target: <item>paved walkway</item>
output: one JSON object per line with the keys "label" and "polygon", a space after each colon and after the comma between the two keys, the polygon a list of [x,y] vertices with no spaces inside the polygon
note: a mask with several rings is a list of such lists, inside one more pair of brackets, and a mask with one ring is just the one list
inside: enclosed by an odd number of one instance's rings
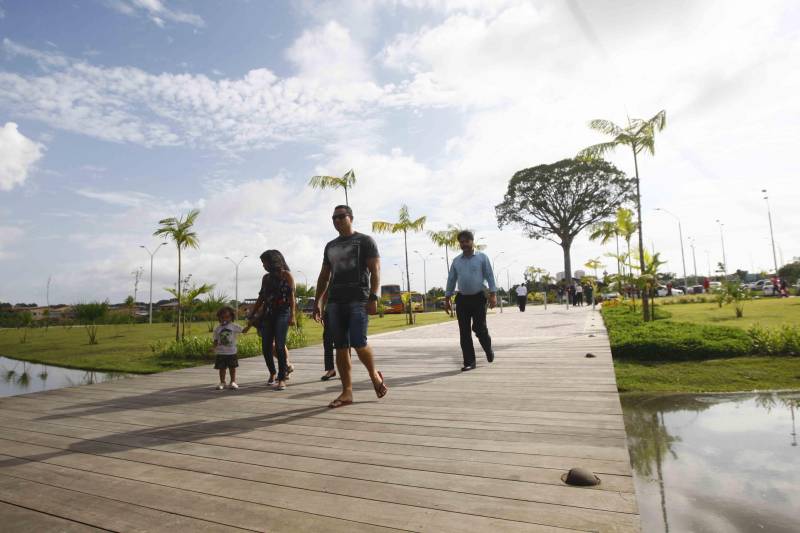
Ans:
{"label": "paved walkway", "polygon": [[[292,352],[296,369],[287,391],[277,392],[265,387],[263,359],[243,360],[239,391],[214,391],[215,371],[206,367],[1,399],[0,404],[0,523],[5,530],[223,531],[227,530],[353,532],[367,531],[494,532],[568,531],[639,531],[639,522],[622,417],[607,339],[598,313],[585,309],[531,308],[524,314],[509,309],[489,316],[498,359],[491,365],[479,357],[478,370],[461,374],[456,322],[376,336],[371,340],[390,389],[387,397],[378,402],[361,364],[355,364],[356,404],[332,411],[325,405],[336,396],[341,382],[320,382],[322,359],[319,346]],[[573,466],[587,466],[603,479],[598,487],[576,488],[563,485],[560,475]]]}

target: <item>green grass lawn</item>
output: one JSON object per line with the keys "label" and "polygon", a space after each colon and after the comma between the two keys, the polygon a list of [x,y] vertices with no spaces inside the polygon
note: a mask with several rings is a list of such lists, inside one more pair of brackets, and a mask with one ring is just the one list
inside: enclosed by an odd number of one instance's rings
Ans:
{"label": "green grass lawn", "polygon": [[777,327],[783,325],[800,325],[800,298],[766,298],[747,301],[744,305],[744,314],[742,318],[736,318],[733,305],[723,305],[721,309],[715,302],[702,303],[661,305],[661,308],[673,315],[668,320],[675,322],[690,322],[698,324],[723,325],[737,327],[745,329],[756,323],[766,327]]}
{"label": "green grass lawn", "polygon": [[[151,325],[145,324],[99,326],[98,345],[89,345],[86,330],[81,326],[51,326],[47,331],[43,328],[27,329],[0,329],[0,355],[31,362],[49,364],[79,369],[136,373],[150,373],[191,366],[206,364],[202,361],[193,361],[166,359],[154,354],[149,346],[159,341],[166,343],[174,339],[175,331],[173,325],[159,323]],[[382,318],[370,317],[369,334],[373,335],[407,328],[404,315],[387,315]],[[320,344],[322,340],[322,326],[307,318],[303,323],[309,345]],[[416,327],[451,320],[444,312],[430,312],[416,315]],[[196,322],[187,331],[187,336],[210,336],[206,323]],[[251,330],[248,335],[256,336],[255,330]]]}

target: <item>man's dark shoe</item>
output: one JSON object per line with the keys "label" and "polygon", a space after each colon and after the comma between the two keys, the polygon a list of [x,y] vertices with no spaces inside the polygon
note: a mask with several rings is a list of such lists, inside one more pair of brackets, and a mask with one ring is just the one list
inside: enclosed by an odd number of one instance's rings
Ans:
{"label": "man's dark shoe", "polygon": [[492,363],[494,359],[494,354],[493,350],[491,350],[486,354],[487,360],[490,363]]}
{"label": "man's dark shoe", "polygon": [[470,365],[466,365],[460,370],[463,372],[472,370],[476,368],[476,364],[474,363]]}

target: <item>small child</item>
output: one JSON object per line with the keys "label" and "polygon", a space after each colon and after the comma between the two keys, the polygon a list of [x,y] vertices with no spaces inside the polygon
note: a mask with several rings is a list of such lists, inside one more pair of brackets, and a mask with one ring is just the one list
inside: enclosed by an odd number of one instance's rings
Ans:
{"label": "small child", "polygon": [[214,368],[219,370],[219,375],[220,381],[216,388],[217,390],[221,390],[225,388],[225,379],[226,369],[229,369],[230,375],[230,381],[229,388],[235,390],[239,388],[236,382],[236,368],[238,367],[237,348],[237,338],[239,334],[243,333],[243,328],[234,322],[234,311],[231,307],[225,306],[220,309],[217,313],[217,317],[220,323],[213,331],[213,349],[216,356],[216,360]]}

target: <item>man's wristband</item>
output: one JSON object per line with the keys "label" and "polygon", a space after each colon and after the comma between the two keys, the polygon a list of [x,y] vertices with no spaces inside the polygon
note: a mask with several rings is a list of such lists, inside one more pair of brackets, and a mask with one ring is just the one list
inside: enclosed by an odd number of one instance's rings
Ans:
{"label": "man's wristband", "polygon": [[370,293],[368,297],[368,300],[377,302],[379,299],[378,295],[374,293]]}

